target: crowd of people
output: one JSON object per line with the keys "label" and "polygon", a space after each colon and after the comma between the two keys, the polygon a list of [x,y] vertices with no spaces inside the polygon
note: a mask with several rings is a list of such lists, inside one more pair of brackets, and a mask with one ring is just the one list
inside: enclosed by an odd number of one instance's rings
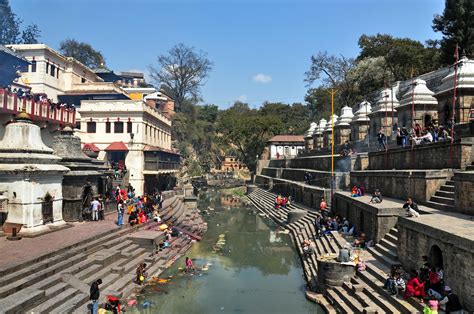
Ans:
{"label": "crowd of people", "polygon": [[[417,123],[414,127],[409,130],[405,127],[399,127],[396,122],[393,129],[396,139],[397,146],[406,147],[410,145],[410,143],[414,145],[421,145],[435,142],[444,141],[451,141],[452,138],[451,129],[447,129],[443,126],[436,126],[431,123],[426,127],[422,127]],[[384,133],[383,129],[380,129],[376,136],[378,144],[378,149],[379,151],[387,149],[387,138]]]}
{"label": "crowd of people", "polygon": [[444,273],[442,268],[438,266],[431,266],[428,260],[428,256],[422,256],[421,264],[418,270],[412,269],[409,275],[405,273],[402,267],[398,265],[392,267],[390,274],[383,287],[388,290],[391,295],[402,295],[406,299],[413,297],[418,298],[421,302],[425,304],[425,313],[437,313],[433,311],[441,310],[447,313],[462,313],[462,307],[458,297],[454,294],[452,290],[445,282]]}
{"label": "crowd of people", "polygon": [[64,108],[69,111],[75,111],[76,109],[75,104],[63,103],[55,103],[52,99],[48,98],[46,94],[42,93],[33,93],[29,90],[25,90],[21,88],[14,88],[8,87],[4,89],[11,94],[15,94],[18,99],[23,99],[32,100],[38,103],[45,104],[49,106],[51,110]]}

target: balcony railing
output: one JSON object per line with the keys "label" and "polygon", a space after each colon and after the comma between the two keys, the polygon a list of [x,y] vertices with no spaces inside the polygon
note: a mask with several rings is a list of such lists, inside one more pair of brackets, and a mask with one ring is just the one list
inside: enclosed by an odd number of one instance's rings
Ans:
{"label": "balcony railing", "polygon": [[164,170],[178,170],[180,167],[180,163],[174,162],[165,162],[167,161],[153,162],[145,161],[145,170],[153,171]]}
{"label": "balcony railing", "polygon": [[16,94],[10,93],[4,89],[0,89],[0,113],[5,113],[14,115],[20,113],[24,107],[32,120],[37,121],[45,121],[58,124],[68,124],[75,125],[75,120],[76,114],[75,110],[69,109],[65,107],[56,108],[52,108],[49,103],[42,103],[26,97],[19,98]]}

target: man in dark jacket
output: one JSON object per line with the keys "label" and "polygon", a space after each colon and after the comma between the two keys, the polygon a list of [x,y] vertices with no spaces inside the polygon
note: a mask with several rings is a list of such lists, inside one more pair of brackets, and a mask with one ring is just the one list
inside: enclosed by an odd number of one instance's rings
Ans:
{"label": "man in dark jacket", "polygon": [[91,284],[90,291],[90,298],[92,305],[92,314],[97,314],[98,312],[98,307],[100,295],[99,285],[102,284],[102,280],[100,279],[98,279]]}
{"label": "man in dark jacket", "polygon": [[407,210],[407,216],[410,217],[418,217],[420,216],[418,211],[419,211],[417,204],[413,201],[411,197],[408,197],[404,205],[403,204],[403,208]]}
{"label": "man in dark jacket", "polygon": [[383,129],[380,129],[378,133],[377,132],[378,147],[379,151],[382,150],[386,150],[386,138],[384,132],[383,134]]}

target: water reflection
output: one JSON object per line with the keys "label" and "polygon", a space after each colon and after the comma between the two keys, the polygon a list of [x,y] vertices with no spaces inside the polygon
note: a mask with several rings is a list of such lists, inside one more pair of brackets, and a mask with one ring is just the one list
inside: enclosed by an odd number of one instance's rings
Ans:
{"label": "water reflection", "polygon": [[[270,221],[265,221],[251,210],[240,206],[226,210],[220,194],[210,194],[200,200],[199,207],[204,209],[210,206],[214,208],[206,218],[209,228],[202,241],[194,245],[187,255],[193,259],[197,269],[210,264],[209,269],[205,271],[198,270],[192,274],[183,273],[179,268],[184,268],[184,258],[177,261],[175,265],[165,272],[162,277],[174,276],[168,284],[150,285],[139,299],[139,304],[149,300],[152,304],[152,308],[144,309],[140,307],[134,310],[146,313],[304,313],[322,313],[318,307],[304,298],[304,283],[300,266],[288,235],[278,233],[269,228]],[[220,249],[216,249],[216,243],[225,238],[225,242]]]}

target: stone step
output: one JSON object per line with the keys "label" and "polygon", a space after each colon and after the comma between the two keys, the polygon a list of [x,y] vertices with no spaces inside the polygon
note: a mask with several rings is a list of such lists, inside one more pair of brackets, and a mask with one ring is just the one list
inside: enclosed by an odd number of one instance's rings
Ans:
{"label": "stone step", "polygon": [[453,212],[454,210],[454,206],[441,203],[439,203],[431,200],[427,202],[427,206],[432,208],[444,211],[448,211]]}
{"label": "stone step", "polygon": [[76,295],[80,293],[79,291],[74,288],[70,287],[58,294],[52,295],[47,296],[47,300],[39,305],[29,310],[28,309],[28,313],[51,313],[51,311],[61,305],[64,301],[72,298]]}
{"label": "stone step", "polygon": [[380,254],[393,260],[398,262],[398,256],[397,249],[392,249],[394,248],[387,247],[380,243],[379,243],[372,247],[380,253]]}
{"label": "stone step", "polygon": [[382,296],[382,299],[390,300],[390,301],[400,312],[405,313],[418,313],[419,311],[406,301],[397,298],[393,296],[387,291],[383,287],[383,283],[367,271],[359,272],[358,270],[357,276],[366,284],[373,289]]}
{"label": "stone step", "polygon": [[389,230],[389,234],[397,238],[398,240],[398,229],[395,227],[394,227]]}
{"label": "stone step", "polygon": [[449,198],[438,196],[432,196],[430,200],[430,201],[438,203],[447,205],[454,206],[454,200],[453,198]]}
{"label": "stone step", "polygon": [[449,180],[447,181],[446,181],[445,185],[452,186],[454,186],[454,181],[453,180]]}
{"label": "stone step", "polygon": [[[64,300],[64,302],[59,306],[53,309],[50,313],[58,314],[61,313],[71,313],[76,309],[77,309],[79,304],[82,304],[86,302],[89,303],[89,295],[84,293],[79,293],[73,297],[69,299]],[[86,312],[82,309],[81,308],[81,313],[85,313]]]}
{"label": "stone step", "polygon": [[435,192],[435,196],[443,197],[447,198],[454,199],[454,190],[453,192],[447,191],[443,191],[439,190]]}
{"label": "stone step", "polygon": [[374,247],[371,247],[366,250],[368,251],[379,261],[390,267],[394,265],[400,265],[400,262],[382,253]]}
{"label": "stone step", "polygon": [[362,313],[365,306],[364,307],[361,303],[342,287],[336,287],[332,288],[345,303],[351,309],[353,313]]}
{"label": "stone step", "polygon": [[386,248],[395,252],[399,251],[398,250],[397,245],[397,243],[393,242],[393,238],[390,238],[386,236],[380,240],[379,244],[383,245]]}
{"label": "stone step", "polygon": [[374,308],[374,307],[378,309],[377,312],[380,313],[399,313],[400,311],[393,304],[397,300],[387,299],[383,297],[370,287],[366,284],[359,278],[356,277],[351,279],[352,284],[358,287],[358,290],[361,290],[361,292],[357,292],[356,296],[361,300],[361,303],[371,304],[369,307]]}
{"label": "stone step", "polygon": [[469,165],[466,167],[466,171],[474,171],[474,165]]}
{"label": "stone step", "polygon": [[440,187],[440,191],[455,192],[455,187],[453,186],[447,185],[443,185]]}
{"label": "stone step", "polygon": [[22,313],[29,307],[35,304],[39,301],[44,298],[45,294],[45,290],[39,290],[31,287],[27,287],[20,292],[22,293],[16,293],[8,296],[4,298],[0,299],[0,311],[5,314],[16,313]]}
{"label": "stone step", "polygon": [[337,312],[340,313],[344,314],[348,314],[352,313],[352,309],[345,303],[333,289],[328,289],[325,295],[328,299],[331,304],[335,307]]}

